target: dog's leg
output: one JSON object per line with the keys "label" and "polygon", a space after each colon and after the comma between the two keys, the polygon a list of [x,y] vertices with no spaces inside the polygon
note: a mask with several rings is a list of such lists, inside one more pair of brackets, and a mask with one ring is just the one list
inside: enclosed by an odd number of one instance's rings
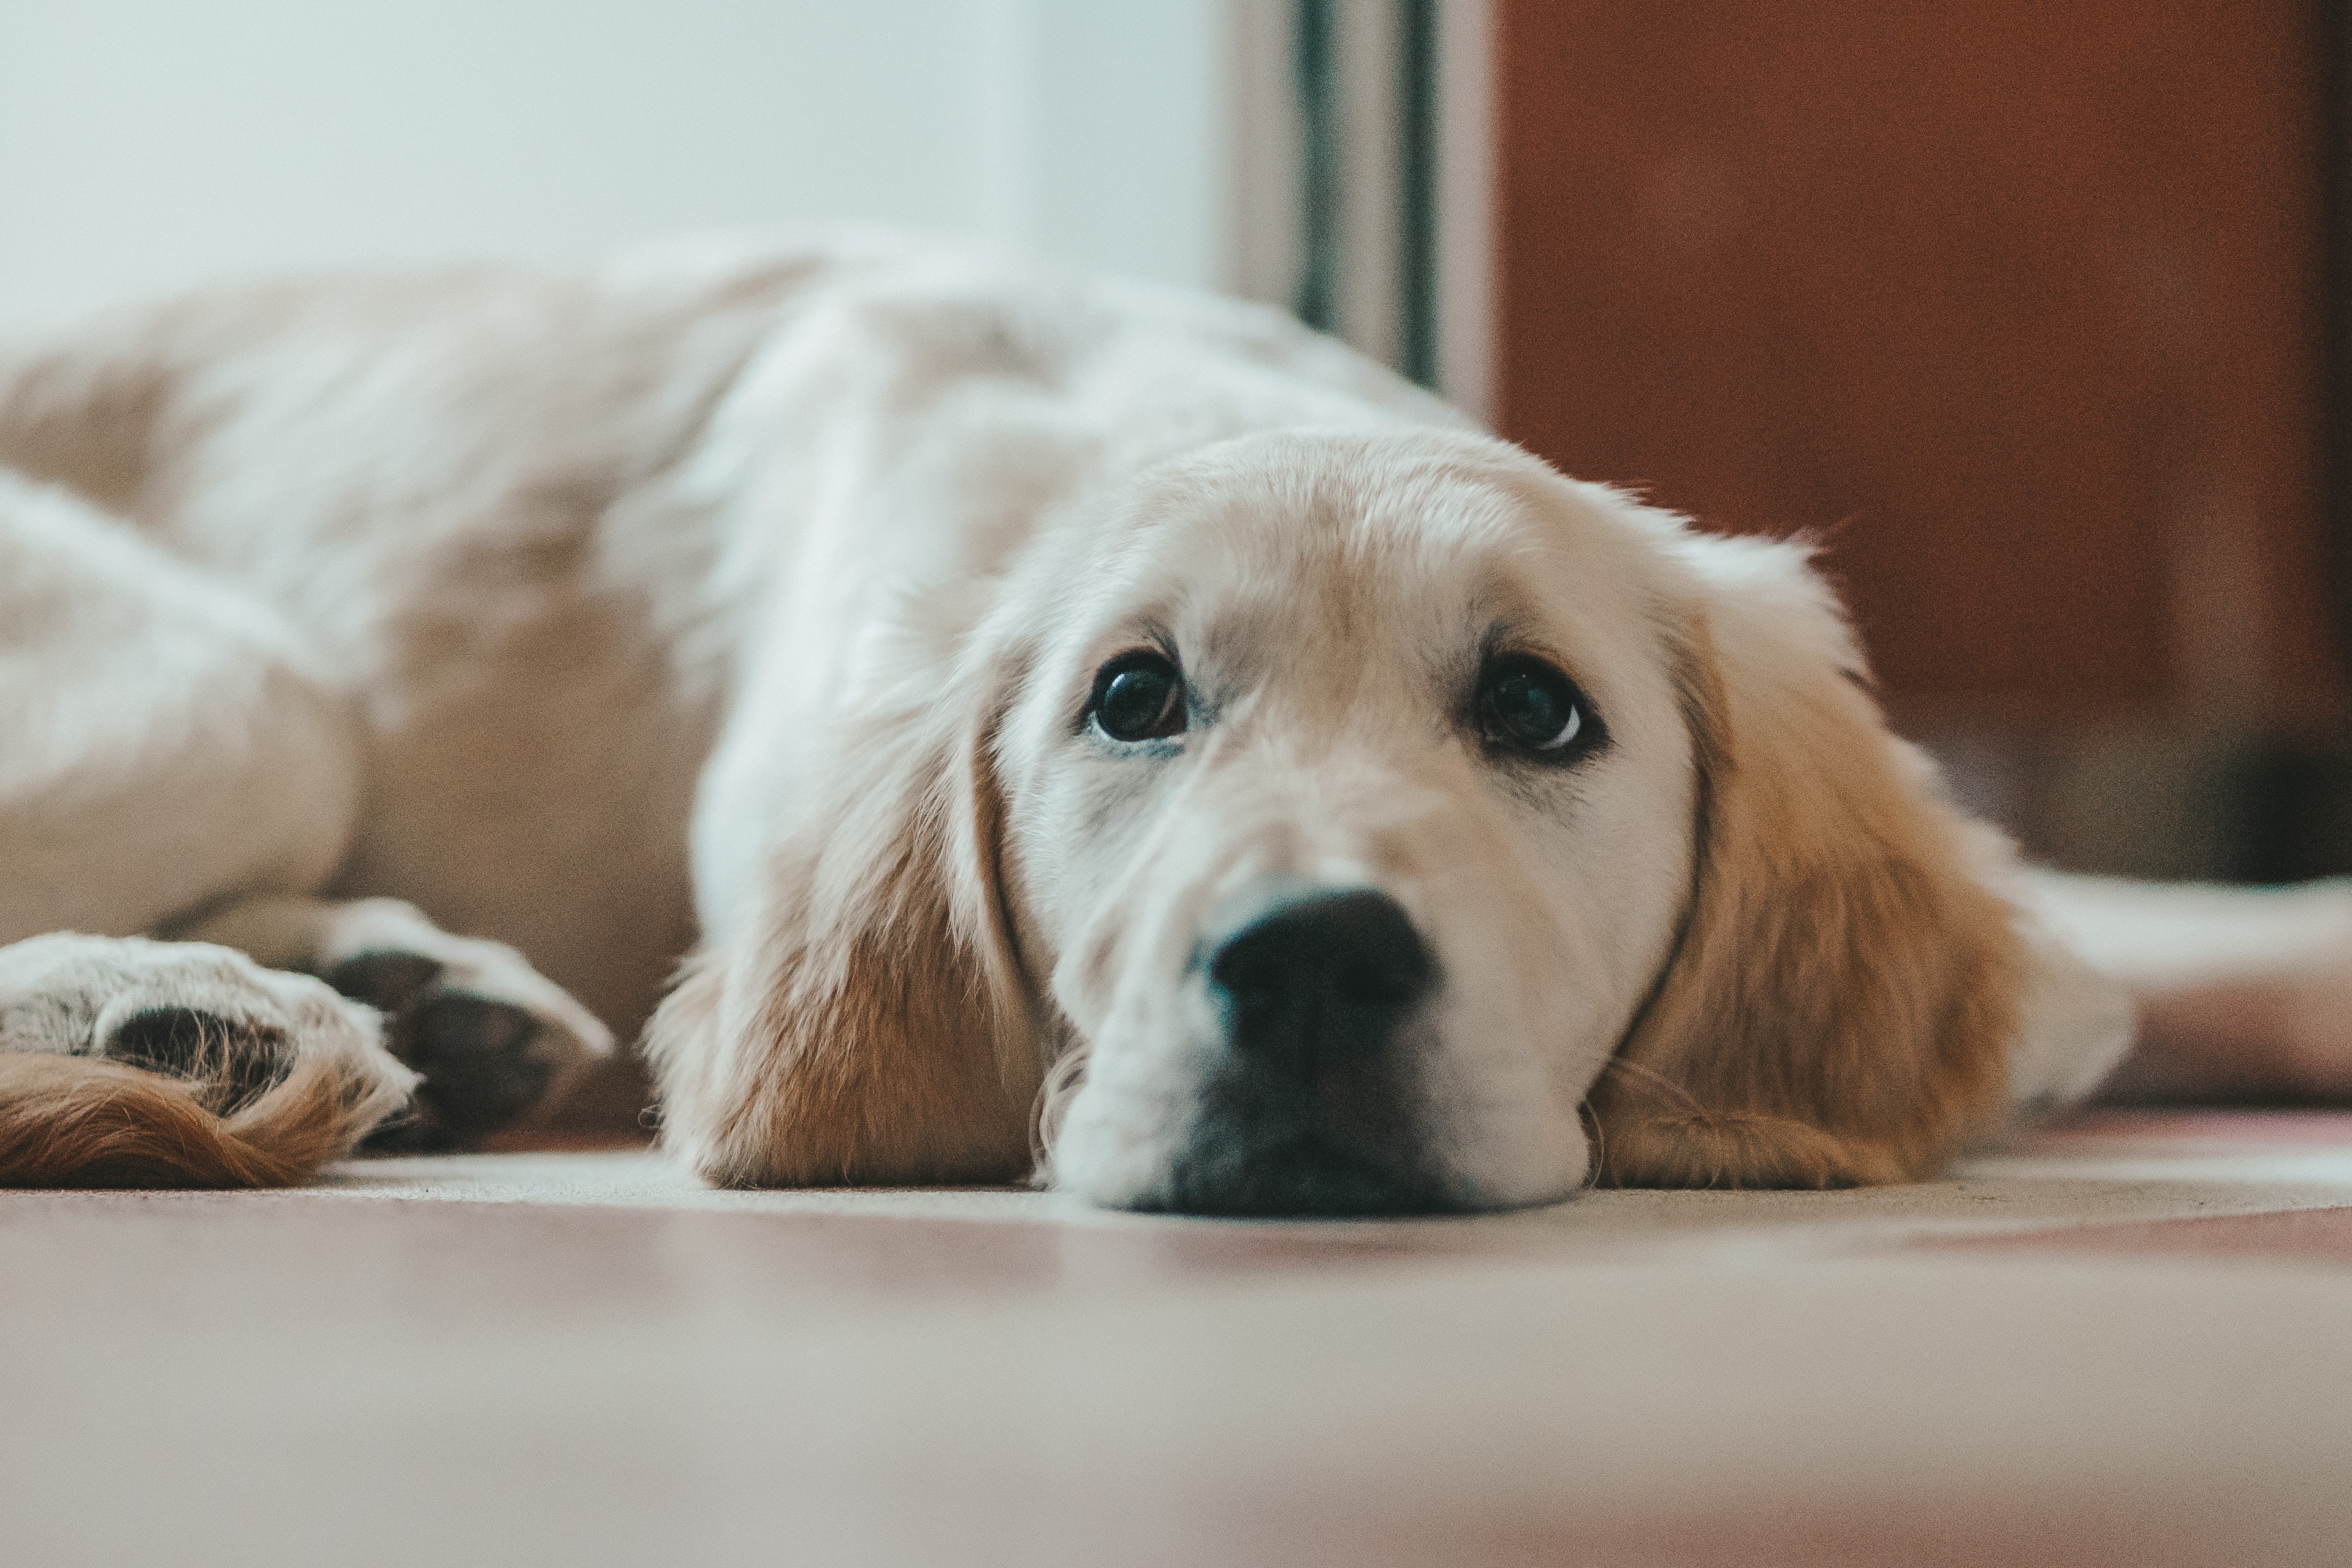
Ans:
{"label": "dog's leg", "polygon": [[170,557],[126,523],[63,491],[29,483],[0,468],[0,944],[57,931],[131,936],[235,890],[310,889],[324,880],[342,855],[358,808],[358,738],[345,703],[316,669],[299,634],[268,605],[229,581]]}
{"label": "dog's leg", "polygon": [[344,1150],[405,1100],[415,1077],[383,1048],[378,1016],[313,979],[268,973],[225,948],[145,941],[133,935],[235,892],[317,886],[341,858],[357,805],[357,741],[340,698],[311,668],[299,636],[265,603],[163,552],[126,523],[73,496],[0,471],[0,1181],[16,1184],[267,1184],[297,1180]]}
{"label": "dog's leg", "polygon": [[[212,1143],[179,1125],[196,1111],[225,1126],[297,1077],[338,1084],[320,1159],[379,1122],[424,1075],[415,1111],[383,1136],[410,1147],[460,1145],[554,1099],[585,1061],[611,1048],[604,1026],[508,948],[444,934],[411,907],[381,900],[333,904],[310,897],[341,859],[357,811],[358,740],[343,704],[284,618],[230,582],[187,566],[85,500],[0,472],[0,940],[10,1013],[0,1037],[6,1082],[0,1082],[0,1121],[37,1141],[69,1116]],[[79,1179],[47,1163],[19,1161],[15,1180]],[[232,1180],[217,1158],[185,1179]],[[148,1180],[171,1174],[144,1155]]]}
{"label": "dog's leg", "polygon": [[2352,1101],[2352,882],[2332,881],[2280,889],[2153,884],[2045,873],[2032,878],[2032,900],[2045,924],[2097,972],[2129,990],[2140,1014],[2137,1041],[2103,1089],[2109,1098],[2150,1101]]}
{"label": "dog's leg", "polygon": [[394,1056],[423,1077],[409,1114],[390,1123],[372,1141],[372,1147],[409,1151],[460,1147],[559,1102],[592,1063],[612,1053],[611,1035],[593,1016],[507,945],[446,934],[409,904],[383,898],[336,902],[305,897],[263,895],[234,900],[170,933],[238,950],[268,967],[318,975],[343,995],[366,1004],[384,1015],[384,1041]]}

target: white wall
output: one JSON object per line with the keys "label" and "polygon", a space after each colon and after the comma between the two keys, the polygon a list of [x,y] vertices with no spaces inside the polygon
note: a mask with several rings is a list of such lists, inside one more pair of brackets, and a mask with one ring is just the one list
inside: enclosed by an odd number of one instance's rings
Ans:
{"label": "white wall", "polygon": [[1438,388],[1444,396],[1482,421],[1493,416],[1493,151],[1496,139],[1490,0],[1445,0],[1440,27],[1437,289]]}
{"label": "white wall", "polygon": [[0,313],[14,315],[205,276],[329,262],[506,254],[562,255],[683,229],[855,217],[988,234],[1109,270],[1280,298],[1288,286],[1279,243],[1244,230],[1279,222],[1284,165],[1262,98],[1283,84],[1264,58],[1281,0],[0,0]]}

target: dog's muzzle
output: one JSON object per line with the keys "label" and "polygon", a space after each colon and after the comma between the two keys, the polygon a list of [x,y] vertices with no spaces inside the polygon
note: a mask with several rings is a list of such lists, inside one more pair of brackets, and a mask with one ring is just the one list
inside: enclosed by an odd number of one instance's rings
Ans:
{"label": "dog's muzzle", "polygon": [[1363,888],[1332,889],[1285,883],[1252,889],[1201,946],[1193,966],[1220,1026],[1221,1039],[1186,1148],[1175,1163],[1164,1207],[1201,1214],[1326,1215],[1419,1213],[1458,1208],[1420,1163],[1406,1057],[1422,1037],[1427,1005],[1442,982],[1437,962],[1402,907],[1385,893]]}

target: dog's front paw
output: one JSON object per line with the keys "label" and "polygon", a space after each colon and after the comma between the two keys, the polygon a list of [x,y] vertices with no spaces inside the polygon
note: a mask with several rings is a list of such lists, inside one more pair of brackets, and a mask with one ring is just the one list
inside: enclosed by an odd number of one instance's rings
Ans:
{"label": "dog's front paw", "polygon": [[613,1049],[610,1034],[595,1017],[506,945],[442,932],[405,903],[372,900],[346,907],[337,918],[337,952],[321,962],[320,975],[340,993],[383,1013],[385,1042],[391,1052],[423,1078],[408,1114],[377,1131],[366,1147],[380,1152],[419,1152],[467,1147],[560,1101],[581,1073]]}
{"label": "dog's front paw", "polygon": [[374,1015],[352,1006],[314,978],[264,969],[242,953],[213,944],[56,933],[0,948],[0,1051],[102,1058],[192,1084],[197,1102],[217,1118],[233,1118],[269,1092],[309,1058],[329,1067],[355,1132],[373,1126],[403,1103],[415,1077],[384,1050]]}

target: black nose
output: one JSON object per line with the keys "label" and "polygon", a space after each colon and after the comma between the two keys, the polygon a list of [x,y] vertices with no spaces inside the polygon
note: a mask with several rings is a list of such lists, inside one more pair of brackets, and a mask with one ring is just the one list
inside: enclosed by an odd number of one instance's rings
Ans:
{"label": "black nose", "polygon": [[1257,913],[1216,945],[1207,964],[1210,993],[1223,1013],[1228,1043],[1236,1052],[1267,1066],[1285,1066],[1310,1072],[1367,1058],[1386,1047],[1398,1026],[1427,995],[1438,979],[1435,962],[1403,910],[1389,895],[1367,889],[1293,895]]}

